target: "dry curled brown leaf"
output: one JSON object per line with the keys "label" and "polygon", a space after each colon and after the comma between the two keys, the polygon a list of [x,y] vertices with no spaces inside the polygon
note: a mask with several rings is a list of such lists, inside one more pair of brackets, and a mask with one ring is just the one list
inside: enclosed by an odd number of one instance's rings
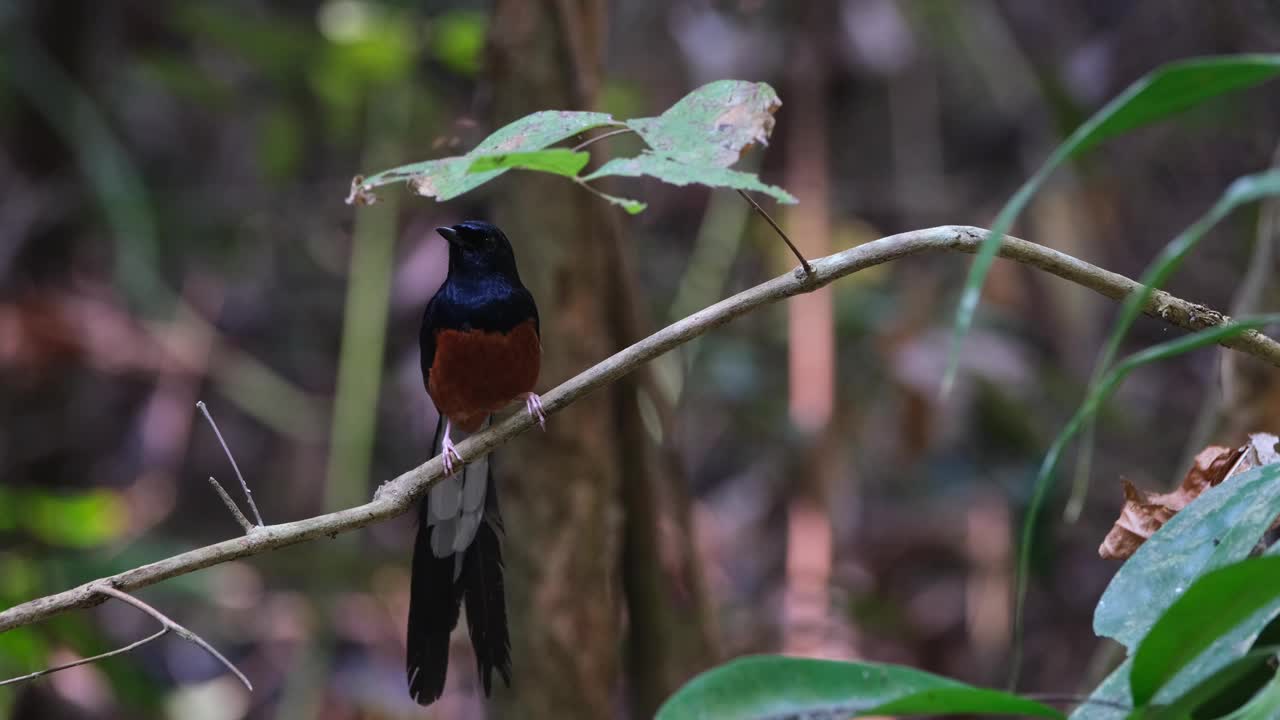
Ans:
{"label": "dry curled brown leaf", "polygon": [[1165,523],[1209,488],[1217,485],[1231,477],[1257,467],[1280,461],[1275,448],[1278,438],[1268,433],[1254,433],[1247,444],[1235,449],[1218,446],[1207,447],[1198,454],[1179,487],[1171,493],[1152,493],[1140,490],[1126,480],[1121,480],[1125,501],[1119,517],[1099,548],[1099,555],[1106,559],[1128,559],[1143,542],[1162,527]]}

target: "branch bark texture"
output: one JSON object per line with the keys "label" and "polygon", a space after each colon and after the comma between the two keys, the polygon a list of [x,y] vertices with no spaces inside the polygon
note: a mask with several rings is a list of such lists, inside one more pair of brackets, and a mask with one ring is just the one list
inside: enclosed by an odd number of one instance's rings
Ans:
{"label": "branch bark texture", "polygon": [[[915,254],[937,251],[975,252],[988,231],[975,227],[944,226],[892,235],[812,262],[813,274],[806,277],[800,268],[725,299],[664,328],[600,362],[541,396],[546,414],[558,412],[588,394],[610,384],[650,360],[740,316],[783,299],[811,291],[858,271]],[[98,605],[105,599],[96,589],[104,584],[128,592],[221,563],[327,536],[332,537],[408,512],[418,497],[443,476],[442,460],[438,456],[380,486],[371,503],[298,521],[255,528],[246,535],[195,549],[114,575],[94,580],[69,590],[20,604],[0,613],[0,632],[38,622],[61,612]],[[1043,270],[1117,300],[1140,287],[1135,281],[1057,251],[1021,239],[1005,237],[998,255]],[[1187,330],[1197,330],[1229,321],[1221,312],[1156,291],[1142,309],[1146,314]],[[464,462],[475,460],[536,425],[536,421],[523,410],[458,444],[457,449]],[[1280,343],[1254,330],[1223,342],[1224,346],[1246,353],[1280,368]]]}

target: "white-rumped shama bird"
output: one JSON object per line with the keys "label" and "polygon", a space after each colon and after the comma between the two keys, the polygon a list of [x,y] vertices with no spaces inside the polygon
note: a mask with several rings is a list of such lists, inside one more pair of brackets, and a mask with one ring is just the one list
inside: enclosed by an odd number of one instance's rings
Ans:
{"label": "white-rumped shama bird", "polygon": [[420,520],[413,553],[406,664],[410,695],[420,704],[428,705],[442,695],[448,670],[449,636],[458,623],[463,603],[480,678],[486,697],[491,692],[491,673],[496,669],[509,686],[511,678],[510,640],[507,626],[500,541],[502,523],[488,456],[461,467],[454,441],[488,426],[492,414],[521,398],[540,424],[546,423],[540,400],[533,391],[541,366],[540,322],[532,294],[521,284],[511,244],[500,229],[486,222],[469,221],[436,230],[449,244],[448,276],[425,309],[419,340],[424,384],[440,415],[432,450],[443,455],[447,477],[430,489],[420,504]]}

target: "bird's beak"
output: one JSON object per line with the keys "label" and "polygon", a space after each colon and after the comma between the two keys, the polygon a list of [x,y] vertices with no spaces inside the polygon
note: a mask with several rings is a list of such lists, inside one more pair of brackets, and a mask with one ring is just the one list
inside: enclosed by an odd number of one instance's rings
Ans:
{"label": "bird's beak", "polygon": [[451,245],[455,245],[459,243],[459,237],[457,232],[451,227],[439,227],[434,230],[440,235]]}

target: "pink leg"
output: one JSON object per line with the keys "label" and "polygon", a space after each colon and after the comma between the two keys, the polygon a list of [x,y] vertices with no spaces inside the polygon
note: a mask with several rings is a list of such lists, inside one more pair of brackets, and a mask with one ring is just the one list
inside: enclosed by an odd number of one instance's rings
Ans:
{"label": "pink leg", "polygon": [[539,395],[530,391],[525,396],[526,407],[528,411],[537,421],[544,432],[546,424],[546,415]]}
{"label": "pink leg", "polygon": [[455,460],[458,464],[462,464],[462,460],[450,436],[451,430],[451,423],[447,418],[446,420],[442,444],[442,451],[444,468],[446,477],[452,475],[455,470]]}

